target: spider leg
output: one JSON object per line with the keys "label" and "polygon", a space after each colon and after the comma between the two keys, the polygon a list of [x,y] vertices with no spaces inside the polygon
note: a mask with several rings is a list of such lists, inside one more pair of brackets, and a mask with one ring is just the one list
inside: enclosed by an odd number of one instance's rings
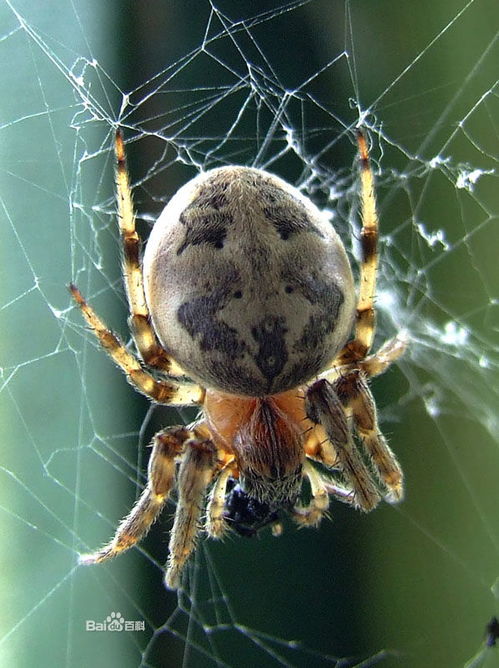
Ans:
{"label": "spider leg", "polygon": [[181,462],[178,474],[178,502],[169,544],[169,555],[165,579],[166,586],[171,589],[175,589],[179,587],[181,574],[187,560],[194,549],[200,526],[200,521],[206,490],[213,476],[217,466],[217,451],[211,440],[201,440],[196,438],[188,440],[185,444],[184,455]]}
{"label": "spider leg", "polygon": [[305,462],[304,467],[304,475],[308,478],[311,488],[312,499],[306,507],[295,506],[291,512],[293,518],[298,525],[302,526],[318,526],[322,518],[327,512],[329,505],[329,496],[332,496],[343,503],[350,505],[356,505],[354,493],[352,489],[345,487],[334,482],[321,473],[309,462]]}
{"label": "spider leg", "polygon": [[311,491],[311,499],[308,505],[304,507],[300,506],[295,506],[291,513],[295,522],[301,526],[310,526],[317,527],[329,506],[329,494],[326,485],[326,479],[314,467],[310,462],[306,461],[303,466],[303,473],[309,480]]}
{"label": "spider leg", "polygon": [[352,504],[367,512],[373,509],[380,502],[380,496],[367,468],[354,444],[344,408],[332,385],[326,379],[319,379],[307,389],[305,405],[307,416],[314,424],[321,424],[336,452],[338,465],[345,479],[353,494]]}
{"label": "spider leg", "polygon": [[112,540],[98,551],[80,556],[80,563],[85,564],[98,563],[114,557],[136,544],[148,531],[161,512],[174,484],[175,474],[175,458],[181,454],[183,442],[188,438],[189,433],[184,427],[170,427],[154,435],[153,448],[148,467],[148,480],[147,485],[130,513],[120,523]]}
{"label": "spider leg", "polygon": [[407,334],[402,331],[394,337],[383,344],[383,345],[377,352],[367,356],[365,359],[350,363],[337,366],[332,366],[322,373],[319,378],[328,380],[333,385],[339,378],[343,377],[356,370],[361,370],[367,378],[378,376],[385,372],[390,366],[394,362],[403,355],[408,345],[409,341]]}
{"label": "spider leg", "polygon": [[321,425],[315,425],[313,429],[310,429],[304,444],[305,453],[308,458],[319,462],[326,467],[331,469],[335,466],[338,460],[337,454],[323,429]]}
{"label": "spider leg", "polygon": [[374,470],[378,475],[383,485],[389,491],[384,500],[395,503],[403,498],[403,475],[399,464],[394,454],[388,445],[378,426],[376,406],[364,375],[361,370],[354,370],[336,382],[334,387],[339,397],[352,412],[354,427],[364,446],[365,450],[372,460]]}
{"label": "spider leg", "polygon": [[402,331],[394,337],[386,342],[375,354],[370,355],[363,360],[359,360],[357,365],[364,373],[368,378],[379,375],[382,373],[405,352],[409,341],[407,334]]}
{"label": "spider leg", "polygon": [[140,265],[140,254],[141,242],[136,230],[134,209],[126,162],[125,147],[121,131],[117,130],[115,138],[116,172],[116,179],[119,225],[123,249],[123,274],[130,311],[129,324],[135,342],[140,355],[146,365],[157,368],[171,375],[183,375],[183,371],[159,344],[151,324],[150,316],[144,293],[142,273]]}
{"label": "spider leg", "polygon": [[331,480],[327,479],[324,482],[324,486],[329,495],[332,496],[343,503],[348,504],[346,505],[356,506],[353,490],[342,485],[339,485]]}
{"label": "spider leg", "polygon": [[227,485],[232,471],[230,466],[226,466],[218,476],[214,485],[210,493],[207,509],[206,525],[205,526],[207,533],[213,538],[222,538],[228,527],[224,517],[227,489]]}
{"label": "spider leg", "polygon": [[362,261],[360,268],[360,281],[359,292],[356,310],[356,320],[353,340],[349,341],[337,357],[334,364],[339,365],[363,359],[369,351],[372,345],[375,329],[375,318],[374,301],[376,289],[376,280],[378,260],[378,240],[379,236],[373,173],[370,166],[368,149],[366,139],[359,129],[357,135],[360,163],[362,225],[361,236]]}
{"label": "spider leg", "polygon": [[[327,437],[321,425],[315,425],[305,443],[305,451],[307,458],[318,462],[327,468],[332,469],[339,464],[338,456],[331,443]],[[352,489],[339,484],[331,478],[321,474],[321,482],[327,494],[348,505],[355,505],[354,494]],[[314,467],[315,474],[320,474]],[[305,475],[309,471],[308,466]]]}
{"label": "spider leg", "polygon": [[119,367],[124,371],[129,382],[141,392],[158,403],[174,405],[202,404],[205,391],[196,384],[183,382],[157,380],[143,368],[138,359],[128,351],[118,337],[110,331],[84,299],[76,286],[71,283],[70,291],[75,301],[80,308],[87,322],[102,346]]}

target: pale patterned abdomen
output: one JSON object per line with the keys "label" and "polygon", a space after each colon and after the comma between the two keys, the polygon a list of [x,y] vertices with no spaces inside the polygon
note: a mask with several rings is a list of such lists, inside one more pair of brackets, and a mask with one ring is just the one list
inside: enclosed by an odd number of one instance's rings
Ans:
{"label": "pale patterned abdomen", "polygon": [[205,386],[233,394],[260,396],[282,392],[302,384],[320,372],[346,342],[352,326],[355,310],[355,294],[350,266],[343,245],[327,219],[313,204],[281,179],[260,170],[242,167],[229,167],[212,170],[195,178],[180,189],[163,211],[152,231],[144,257],[144,276],[146,297],[156,333],[162,345],[196,381]]}

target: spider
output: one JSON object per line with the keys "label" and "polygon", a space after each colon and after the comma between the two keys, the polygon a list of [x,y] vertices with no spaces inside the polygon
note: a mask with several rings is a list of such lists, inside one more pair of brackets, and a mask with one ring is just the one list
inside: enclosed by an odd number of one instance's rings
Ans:
{"label": "spider", "polygon": [[118,337],[108,329],[72,283],[69,289],[95,336],[134,387],[158,404],[201,407],[201,415],[192,425],[167,427],[153,437],[146,487],[130,513],[121,521],[112,540],[98,551],[79,557],[85,565],[104,561],[137,544],[157,518],[175,486],[178,498],[170,539],[165,585],[172,590],[180,586],[182,573],[202,526],[211,538],[221,538],[229,528],[248,536],[269,525],[280,534],[282,517],[288,513],[299,526],[317,526],[328,509],[330,496],[367,513],[383,499],[395,503],[403,497],[402,470],[378,427],[375,403],[367,380],[385,371],[407,346],[401,334],[385,343],[377,353],[369,355],[375,332],[374,298],[378,258],[378,226],[373,178],[365,136],[358,130],[362,214],[360,284],[357,299],[351,269],[344,246],[325,215],[296,189],[277,177],[259,169],[236,166],[215,168],[192,179],[174,195],[154,225],[143,256],[137,231],[121,130],[117,131],[115,141],[118,213],[123,253],[123,273],[130,313],[129,324],[137,354],[129,351]]}

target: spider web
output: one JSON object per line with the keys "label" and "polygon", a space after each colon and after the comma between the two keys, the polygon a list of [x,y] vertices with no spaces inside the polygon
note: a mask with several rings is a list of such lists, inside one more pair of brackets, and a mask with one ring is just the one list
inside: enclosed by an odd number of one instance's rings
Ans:
{"label": "spider web", "polygon": [[[148,3],[49,0],[42,4],[5,0],[0,7],[2,73],[0,194],[2,215],[1,346],[2,398],[1,407],[2,611],[1,658],[4,665],[129,666],[365,666],[494,665],[498,649],[484,645],[485,625],[498,610],[498,273],[497,9],[491,0],[404,3],[328,0],[235,3],[225,0]],[[404,328],[412,340],[406,356],[373,386],[383,427],[407,474],[407,498],[399,507],[384,506],[366,517],[335,504],[318,532],[286,526],[284,535],[201,543],[178,596],[162,588],[162,573],[173,504],[140,546],[106,566],[78,567],[77,555],[107,540],[144,485],[148,442],[159,427],[193,419],[193,412],[153,407],[134,392],[100,350],[70,302],[65,286],[72,279],[110,326],[125,336],[127,314],[120,274],[112,172],[112,135],[117,122],[124,128],[140,230],[144,237],[169,196],[199,170],[232,163],[260,166],[284,177],[329,211],[354,263],[358,255],[356,148],[353,130],[360,122],[369,132],[382,229],[376,346]],[[117,624],[117,630],[87,631],[87,622]]]}

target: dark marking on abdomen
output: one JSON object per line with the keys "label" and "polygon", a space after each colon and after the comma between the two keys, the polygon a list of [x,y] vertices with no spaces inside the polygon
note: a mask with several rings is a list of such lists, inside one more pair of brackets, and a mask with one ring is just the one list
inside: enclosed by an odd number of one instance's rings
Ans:
{"label": "dark marking on abdomen", "polygon": [[228,281],[227,287],[216,290],[209,296],[200,296],[182,304],[177,311],[177,319],[193,339],[198,338],[200,349],[204,352],[217,351],[233,359],[241,356],[246,349],[246,345],[239,337],[237,330],[222,322],[217,317],[232,290],[231,281]]}
{"label": "dark marking on abdomen", "polygon": [[311,354],[314,349],[321,348],[327,335],[331,333],[335,328],[344,299],[344,293],[335,281],[325,281],[316,276],[311,275],[292,281],[292,274],[288,274],[282,277],[294,286],[296,292],[301,293],[306,300],[314,307],[308,321],[304,327],[300,339],[296,342],[294,349],[299,352],[307,352]]}
{"label": "dark marking on abdomen", "polygon": [[190,209],[200,209],[207,210],[212,209],[219,210],[227,207],[228,203],[226,192],[229,185],[227,181],[221,181],[219,175],[205,180],[202,187],[186,209],[186,211]]}
{"label": "dark marking on abdomen", "polygon": [[288,355],[287,346],[285,340],[285,335],[288,330],[284,327],[285,319],[283,316],[267,316],[257,325],[252,327],[251,334],[259,346],[258,352],[254,358],[259,369],[266,378],[271,381],[282,371],[288,359]]}
{"label": "dark marking on abdomen", "polygon": [[287,240],[294,235],[304,232],[312,232],[323,238],[322,232],[312,224],[306,208],[301,201],[282,189],[270,183],[267,182],[261,185],[261,195],[263,202],[263,211],[265,216],[275,228],[282,240]]}
{"label": "dark marking on abdomen", "polygon": [[275,228],[282,240],[288,240],[292,235],[312,229],[308,218],[304,210],[302,216],[290,212],[289,209],[281,206],[264,207],[264,213],[267,218]]}
{"label": "dark marking on abdomen", "polygon": [[217,249],[223,248],[227,233],[227,228],[233,222],[232,215],[217,212],[209,214],[198,209],[190,211],[187,208],[180,216],[180,222],[187,227],[184,239],[182,243],[177,250],[177,255],[181,255],[185,249],[192,245],[208,244]]}

